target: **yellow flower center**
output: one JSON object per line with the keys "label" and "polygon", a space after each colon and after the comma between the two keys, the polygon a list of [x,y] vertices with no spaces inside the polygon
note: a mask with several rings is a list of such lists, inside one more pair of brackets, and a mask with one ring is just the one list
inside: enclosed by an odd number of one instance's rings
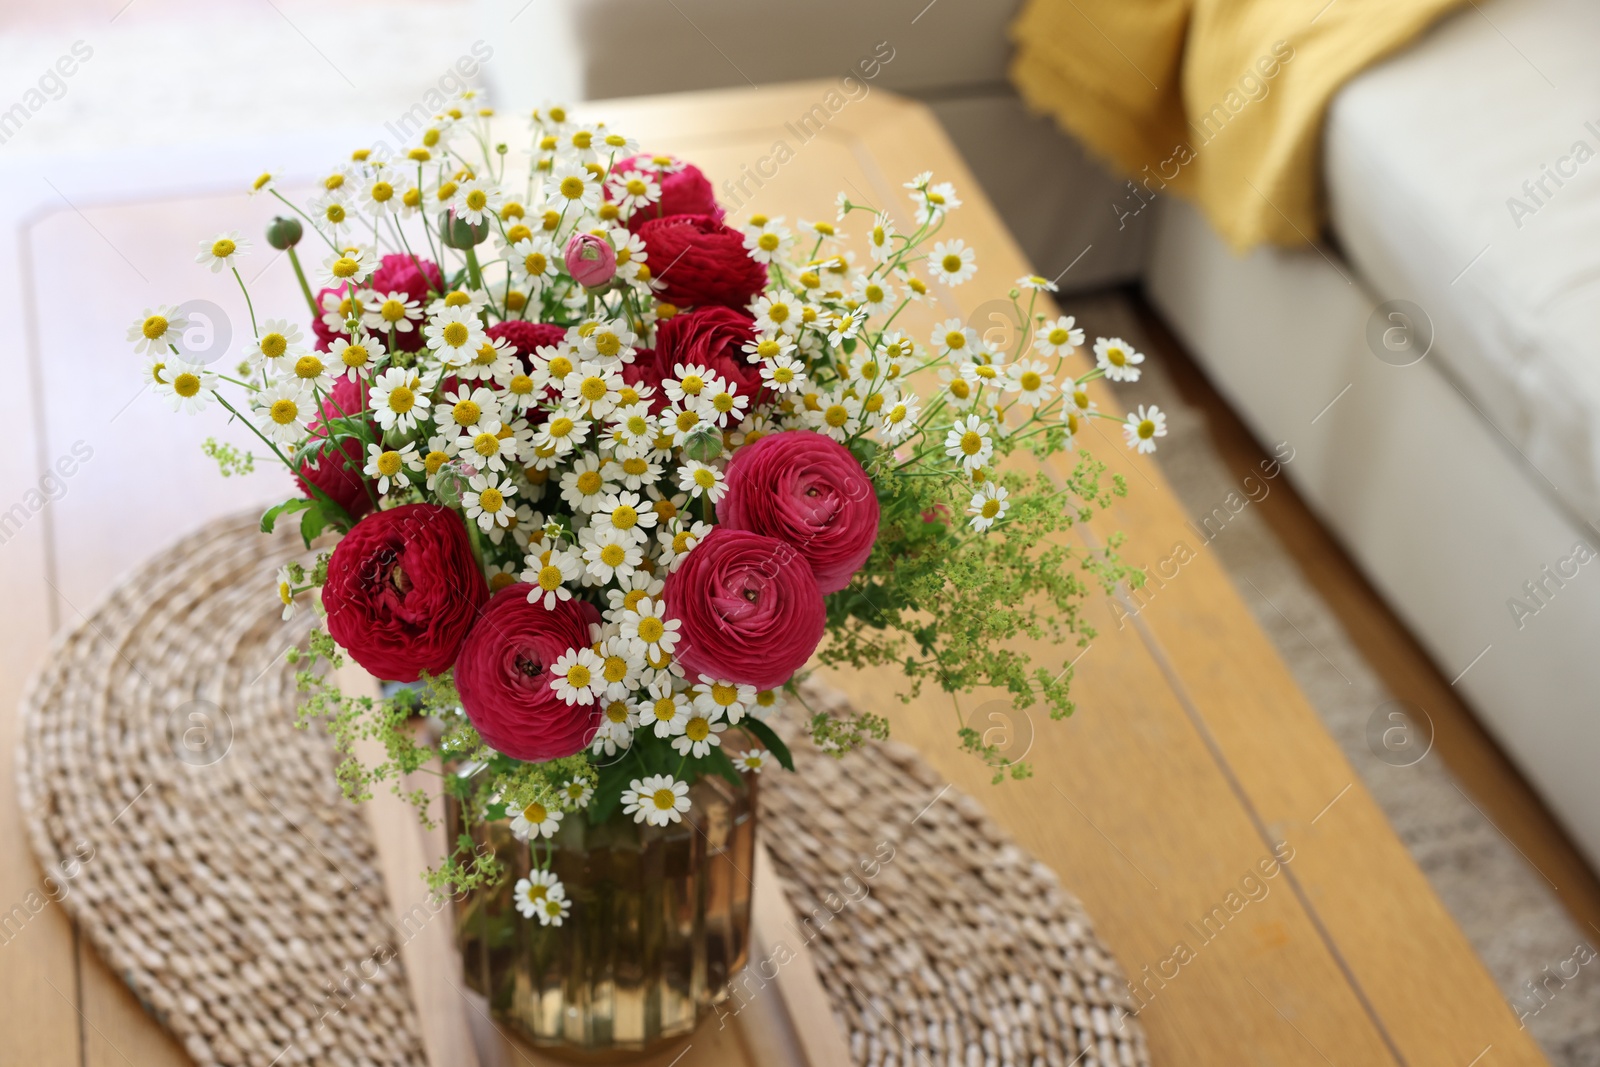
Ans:
{"label": "yellow flower center", "polygon": [[625,658],[615,655],[606,657],[604,662],[603,675],[607,683],[619,683],[625,680],[628,672],[628,664]]}
{"label": "yellow flower center", "polygon": [[398,414],[403,414],[411,410],[415,401],[415,396],[412,390],[402,384],[393,388],[390,392],[388,398],[388,406],[390,410]]}
{"label": "yellow flower center", "polygon": [[377,181],[370,188],[370,198],[378,203],[385,203],[392,199],[394,192],[392,185],[383,181]]}
{"label": "yellow flower center", "polygon": [[835,404],[829,406],[824,413],[824,420],[830,427],[837,428],[843,427],[849,420],[849,410],[843,405]]}
{"label": "yellow flower center", "polygon": [[155,341],[162,337],[167,331],[169,327],[168,319],[159,315],[153,315],[144,320],[141,330],[144,339]]}
{"label": "yellow flower center", "polygon": [[618,529],[630,529],[638,523],[638,514],[635,508],[625,504],[617,507],[611,514],[612,525]]}
{"label": "yellow flower center", "polygon": [[532,379],[526,374],[517,374],[510,379],[507,388],[513,395],[530,395],[533,389]]}
{"label": "yellow flower center", "polygon": [[960,451],[969,456],[978,454],[982,449],[984,441],[982,435],[975,431],[969,430],[962,434],[960,441]]}
{"label": "yellow flower center", "polygon": [[966,337],[964,332],[959,330],[947,333],[945,340],[946,347],[951,350],[959,350],[964,348],[966,344]]}
{"label": "yellow flower center", "polygon": [[629,611],[633,611],[637,609],[638,603],[648,595],[646,591],[641,589],[636,589],[628,592],[623,599],[623,607]]}
{"label": "yellow flower center", "polygon": [[647,461],[639,457],[629,457],[622,462],[622,468],[625,474],[632,476],[640,476],[646,474],[650,468]]}
{"label": "yellow flower center", "polygon": [[500,490],[491,487],[483,490],[479,496],[479,505],[484,512],[494,513],[500,511],[504,505],[504,497]]}
{"label": "yellow flower center", "polygon": [[469,210],[477,212],[481,212],[487,205],[487,196],[482,190],[474,189],[468,193],[465,202]]}
{"label": "yellow flower center", "polygon": [[375,466],[381,476],[392,477],[398,474],[402,467],[402,460],[399,451],[390,450],[381,453],[376,462]]}
{"label": "yellow flower center", "polygon": [[965,400],[971,395],[970,385],[963,379],[955,379],[950,382],[949,388],[951,395],[958,399]]}
{"label": "yellow flower center", "polygon": [[941,261],[941,265],[946,273],[957,273],[962,269],[963,263],[962,258],[956,254],[947,254]]}
{"label": "yellow flower center", "polygon": [[778,235],[773,233],[763,233],[758,239],[757,244],[763,251],[770,252],[775,251],[779,246],[780,241]]}
{"label": "yellow flower center", "polygon": [[557,355],[550,360],[548,367],[550,375],[554,378],[564,378],[573,371],[573,366],[570,359],[563,355]]}
{"label": "yellow flower center", "polygon": [[444,328],[441,335],[444,342],[452,347],[458,348],[466,344],[470,335],[470,329],[462,322],[450,322]]}
{"label": "yellow flower center", "polygon": [[535,802],[526,806],[522,811],[523,818],[531,824],[538,825],[546,821],[548,813],[545,807]]}
{"label": "yellow flower center", "polygon": [[1125,352],[1119,347],[1113,346],[1108,348],[1106,353],[1108,362],[1114,366],[1121,367],[1127,364],[1127,358]]}
{"label": "yellow flower center", "polygon": [[778,303],[773,305],[768,309],[767,316],[773,323],[781,323],[787,320],[790,314],[790,310],[786,304]]}
{"label": "yellow flower center", "polygon": [[663,788],[656,791],[653,795],[653,801],[657,808],[664,811],[675,808],[676,802],[676,795],[672,789]]}
{"label": "yellow flower center", "polygon": [[571,434],[575,427],[573,420],[564,416],[558,416],[550,421],[548,428],[550,435],[554,438],[563,438]]}
{"label": "yellow flower center", "polygon": [[698,742],[706,739],[710,733],[710,723],[704,718],[698,716],[689,720],[685,727],[685,735],[692,741]]}
{"label": "yellow flower center", "polygon": [[357,274],[359,270],[359,264],[357,260],[348,256],[340,256],[332,263],[331,272],[336,278],[347,279]]}
{"label": "yellow flower center", "polygon": [[620,724],[626,722],[628,718],[628,706],[625,701],[617,700],[608,704],[604,712],[611,722]]}
{"label": "yellow flower center", "polygon": [[1032,392],[1039,389],[1042,384],[1042,378],[1037,372],[1029,370],[1024,372],[1021,376],[1020,383],[1024,390]]}
{"label": "yellow flower center", "polygon": [[215,241],[212,246],[211,252],[214,258],[224,259],[234,254],[237,249],[236,243],[232,239],[222,238]]}
{"label": "yellow flower center", "polygon": [[581,663],[571,665],[566,674],[566,679],[571,686],[578,688],[586,688],[590,685],[591,673],[588,667]]}
{"label": "yellow flower center", "polygon": [[676,715],[676,702],[670,697],[656,699],[653,705],[653,713],[659,721],[670,722]]}
{"label": "yellow flower center", "polygon": [[441,451],[436,450],[428,452],[423,461],[426,472],[431,475],[435,474],[448,460],[447,454]]}
{"label": "yellow flower center", "polygon": [[295,365],[295,376],[305,379],[315,378],[322,374],[325,368],[323,362],[317,357],[313,355],[307,355],[300,358]]}
{"label": "yellow flower center", "polygon": [[177,375],[172,382],[174,390],[180,397],[189,398],[194,396],[199,392],[201,383],[199,377],[192,373],[185,372]]}
{"label": "yellow flower center", "polygon": [[709,489],[715,486],[717,482],[714,472],[708,468],[703,467],[696,470],[693,475],[694,480],[697,485],[704,489]]}
{"label": "yellow flower center", "polygon": [[463,399],[455,404],[452,410],[452,416],[457,424],[464,427],[475,425],[481,417],[481,407],[471,399]]}
{"label": "yellow flower center", "polygon": [[599,556],[601,562],[608,567],[616,568],[624,563],[626,558],[626,550],[620,545],[611,542],[603,547]]}
{"label": "yellow flower center", "polygon": [[583,179],[576,176],[569,176],[562,179],[558,186],[560,194],[568,199],[579,199],[584,195],[586,184]]}
{"label": "yellow flower center", "polygon": [[561,586],[563,580],[560,568],[553,565],[545,565],[540,570],[537,577],[540,588],[547,592],[555,590]]}
{"label": "yellow flower center", "polygon": [[694,545],[694,536],[688,531],[681,531],[674,535],[672,547],[674,553],[680,555],[685,553]]}
{"label": "yellow flower center", "polygon": [[1061,346],[1066,344],[1070,337],[1070,332],[1066,329],[1060,327],[1056,327],[1049,332],[1047,339],[1049,344],[1053,346]]}
{"label": "yellow flower center", "polygon": [[699,423],[700,418],[697,412],[690,410],[679,412],[674,423],[680,432],[688,433]]}
{"label": "yellow flower center", "polygon": [[576,482],[577,489],[586,495],[591,495],[599,491],[604,482],[598,471],[586,470],[579,475]]}
{"label": "yellow flower center", "polygon": [[524,265],[526,272],[531,275],[542,275],[548,270],[548,258],[543,252],[532,252],[525,256]]}
{"label": "yellow flower center", "polygon": [[485,342],[478,350],[473,361],[476,366],[491,366],[499,356],[499,350],[490,342]]}
{"label": "yellow flower center", "polygon": [[281,333],[272,332],[261,337],[260,348],[264,356],[275,359],[280,357],[287,351],[287,340]]}
{"label": "yellow flower center", "polygon": [[342,223],[346,217],[346,212],[343,206],[337,203],[330,203],[325,209],[325,218],[330,222],[336,224]]}
{"label": "yellow flower center", "polygon": [[1153,438],[1156,428],[1155,423],[1149,419],[1145,419],[1138,424],[1137,431],[1137,435],[1142,439],[1147,440]]}
{"label": "yellow flower center", "polygon": [[365,366],[369,360],[369,353],[365,346],[358,344],[353,344],[345,347],[340,353],[342,362],[348,367],[357,368]]}
{"label": "yellow flower center", "polygon": [[484,432],[476,435],[473,440],[473,449],[476,454],[487,458],[498,454],[500,446],[500,438],[495,434]]}
{"label": "yellow flower center", "polygon": [[607,384],[603,379],[596,377],[589,377],[584,379],[580,387],[580,393],[587,402],[594,403],[604,399],[608,392]]}
{"label": "yellow flower center", "polygon": [[610,358],[618,355],[622,346],[620,338],[614,333],[610,331],[600,331],[594,335],[594,342],[597,353],[604,357]]}
{"label": "yellow flower center", "polygon": [[999,513],[1001,505],[999,499],[989,499],[984,502],[981,509],[981,517],[988,519],[992,519]]}
{"label": "yellow flower center", "polygon": [[736,686],[718,682],[712,685],[710,692],[714,702],[722,707],[728,707],[736,703],[738,692]]}
{"label": "yellow flower center", "polygon": [[646,616],[639,621],[638,634],[641,640],[648,644],[653,644],[661,638],[665,631],[664,625],[659,618],[652,616]]}
{"label": "yellow flower center", "polygon": [[285,398],[274,401],[269,410],[269,414],[273,421],[280,425],[290,425],[295,421],[298,415],[298,407],[292,400]]}

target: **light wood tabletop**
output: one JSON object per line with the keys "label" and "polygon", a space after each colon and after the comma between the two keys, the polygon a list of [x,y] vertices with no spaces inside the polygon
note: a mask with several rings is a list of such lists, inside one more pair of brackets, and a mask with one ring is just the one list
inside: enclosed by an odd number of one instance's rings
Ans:
{"label": "light wood tabletop", "polygon": [[[991,787],[987,769],[956,751],[957,712],[943,695],[898,704],[893,675],[833,676],[832,682],[862,705],[890,715],[896,736],[917,746],[949,780],[973,795],[1082,900],[1136,988],[1154,1063],[1481,1067],[1545,1062],[1331,738],[1150,461],[1129,455],[1116,433],[1087,433],[1086,448],[1127,477],[1130,492],[1084,535],[1129,534],[1125,557],[1159,575],[1137,601],[1094,603],[1099,635],[1087,649],[1038,649],[1047,664],[1075,663],[1076,716],[1063,722],[984,698],[963,700],[965,718],[1035,766],[1033,779]],[[27,347],[12,347],[0,414],[19,442],[0,474],[0,536],[0,582],[9,608],[0,619],[0,730],[15,738],[15,701],[57,629],[73,624],[123,571],[208,519],[282,494],[286,479],[274,472],[221,481],[195,443],[208,432],[230,437],[219,417],[177,418],[141,387],[141,368],[122,336],[145,305],[202,298],[235,309],[237,291],[192,264],[195,240],[234,226],[258,234],[271,208],[236,193],[264,162],[288,160],[305,175],[353,147],[351,136],[304,135],[245,155],[197,149],[109,181],[103,161],[39,161],[0,173],[1,223],[18,251],[0,261],[0,289],[21,294]],[[827,83],[590,104],[585,111],[706,169],[737,219],[754,211],[802,219],[833,218],[835,190],[906,219],[902,181],[925,169],[956,182],[966,204],[946,226],[977,250],[977,280],[942,294],[907,328],[925,338],[935,320],[959,315],[991,328],[988,303],[1030,270],[927,109],[879,90],[853,98]],[[50,903],[0,932],[0,1063],[44,1067],[181,1064],[187,1060]],[[24,838],[10,758],[0,762],[0,912],[41,891],[43,877]],[[293,310],[299,301],[288,265],[258,251],[249,266],[262,302]],[[75,448],[73,474],[44,475]],[[1040,196],[1072,196],[1041,174]]]}

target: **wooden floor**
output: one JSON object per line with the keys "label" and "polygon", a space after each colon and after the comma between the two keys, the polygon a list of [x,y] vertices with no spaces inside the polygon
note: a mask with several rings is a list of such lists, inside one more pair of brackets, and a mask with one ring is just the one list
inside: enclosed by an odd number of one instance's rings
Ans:
{"label": "wooden floor", "polygon": [[[1341,623],[1356,648],[1396,699],[1428,708],[1435,730],[1435,749],[1463,787],[1492,822],[1548,881],[1580,929],[1600,932],[1600,879],[1546,806],[1482,726],[1423,649],[1288,482],[1260,501],[1260,513],[1305,577]],[[1186,401],[1204,412],[1213,446],[1228,470],[1241,478],[1256,471],[1268,454],[1154,310],[1135,290],[1129,292],[1141,324],[1158,345],[1160,358]]]}

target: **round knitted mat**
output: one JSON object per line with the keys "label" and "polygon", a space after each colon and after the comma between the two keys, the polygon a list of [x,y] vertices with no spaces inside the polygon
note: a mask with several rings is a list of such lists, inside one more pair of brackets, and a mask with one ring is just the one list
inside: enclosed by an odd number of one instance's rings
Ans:
{"label": "round knitted mat", "polygon": [[[294,534],[261,535],[253,514],[214,523],[141,566],[79,625],[61,634],[24,700],[18,791],[41,864],[67,879],[62,900],[101,955],[199,1065],[423,1064],[417,1020],[384,910],[384,891],[364,815],[338,792],[331,744],[318,731],[295,729],[296,686],[283,652],[304,639],[308,612],[285,623],[273,609],[272,576],[283,561],[305,554]],[[1011,842],[972,799],[949,787],[908,747],[888,742],[836,760],[807,744],[794,745],[798,774],[772,773],[763,784],[762,841],[767,845],[856,1063],[1141,1067],[1149,1062],[1140,1025],[1130,1014],[1122,974],[1079,905],[1048,870]],[[807,698],[817,708],[837,698],[814,689]]]}

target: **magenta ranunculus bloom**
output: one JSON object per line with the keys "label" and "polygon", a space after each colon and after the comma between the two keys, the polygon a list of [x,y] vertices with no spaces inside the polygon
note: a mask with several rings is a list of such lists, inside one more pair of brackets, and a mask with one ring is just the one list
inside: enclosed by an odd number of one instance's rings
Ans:
{"label": "magenta ranunculus bloom", "polygon": [[330,635],[366,670],[380,679],[404,682],[415,681],[423,671],[435,675],[451,667],[488,594],[487,582],[473,554],[462,518],[453,510],[433,504],[413,503],[370,514],[346,533],[332,553],[322,596]]}
{"label": "magenta ranunculus bloom", "polygon": [[577,232],[570,238],[564,251],[564,260],[568,271],[575,280],[587,288],[600,288],[610,282],[617,272],[616,252],[609,240],[593,233]]}
{"label": "magenta ranunculus bloom", "polygon": [[601,722],[602,704],[568,704],[552,689],[549,666],[566,653],[592,644],[590,626],[602,622],[596,607],[578,599],[559,601],[553,611],[527,600],[531,585],[515,584],[502,589],[492,597],[461,647],[453,675],[463,709],[487,744],[510,757],[528,761],[542,761],[573,755],[589,745]]}
{"label": "magenta ranunculus bloom", "polygon": [[765,288],[768,280],[767,268],[749,257],[742,234],[710,216],[684,214],[648,219],[637,231],[645,244],[656,280],[663,284],[658,297],[679,307],[718,305],[742,309]]}
{"label": "magenta ranunculus bloom", "polygon": [[727,491],[717,508],[718,521],[727,528],[747,530],[786,541],[808,562],[824,595],[844,588],[870,555],[879,526],[879,506],[872,482],[854,456],[843,445],[822,434],[806,430],[793,430],[767,436],[734,452],[726,472]]}
{"label": "magenta ranunculus bloom", "polygon": [[694,548],[667,580],[662,594],[668,617],[680,620],[679,639],[673,654],[689,676],[726,680],[768,689],[783,685],[809,658],[824,634],[825,610],[822,594],[804,557],[783,540],[718,525]]}

